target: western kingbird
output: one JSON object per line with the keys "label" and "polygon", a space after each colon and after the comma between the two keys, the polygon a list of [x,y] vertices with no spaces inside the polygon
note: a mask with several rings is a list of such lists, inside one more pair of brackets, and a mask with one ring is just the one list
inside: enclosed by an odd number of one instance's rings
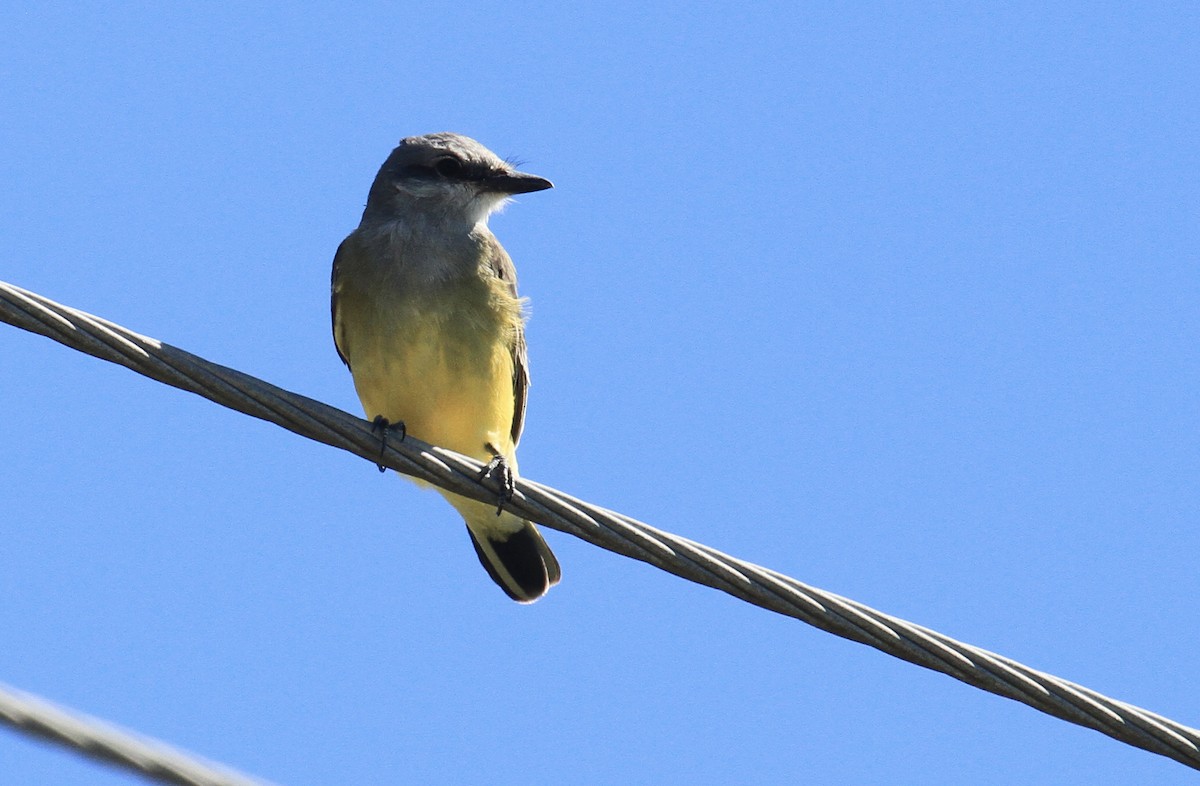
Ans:
{"label": "western kingbird", "polygon": [[[524,301],[518,297],[513,262],[487,226],[488,217],[514,195],[552,188],[550,180],[518,171],[473,139],[448,132],[403,139],[382,165],[370,189],[360,224],[339,246],[332,271],[332,317],[335,346],[350,372],[367,417],[383,425],[385,440],[389,423],[423,440],[473,457],[505,472],[517,469],[515,452],[523,427],[529,381],[524,333]],[[533,524],[491,505],[441,491],[464,518],[477,555],[493,580],[515,601],[534,602],[561,578],[559,563]]]}

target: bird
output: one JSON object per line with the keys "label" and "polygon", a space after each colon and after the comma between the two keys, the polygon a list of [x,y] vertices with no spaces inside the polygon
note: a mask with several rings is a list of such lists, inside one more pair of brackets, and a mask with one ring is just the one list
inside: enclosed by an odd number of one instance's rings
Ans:
{"label": "bird", "polygon": [[[360,223],[337,248],[331,278],[332,327],[336,350],[349,369],[366,417],[382,429],[382,440],[398,432],[478,459],[507,486],[517,470],[516,449],[523,430],[530,381],[525,336],[526,301],[518,296],[516,272],[511,258],[488,227],[488,218],[517,195],[553,188],[550,180],[520,171],[475,140],[456,133],[444,132],[403,138],[382,164],[371,186]],[[559,562],[534,524],[498,507],[438,489],[464,520],[479,561],[508,597],[523,604],[539,599],[562,578]]]}

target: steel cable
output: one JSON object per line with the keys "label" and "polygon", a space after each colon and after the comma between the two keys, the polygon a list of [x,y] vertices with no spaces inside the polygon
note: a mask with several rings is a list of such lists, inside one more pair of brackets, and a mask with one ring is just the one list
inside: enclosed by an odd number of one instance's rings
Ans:
{"label": "steel cable", "polygon": [[[1021,702],[1049,714],[1200,769],[1200,731],[855,602],[597,506],[532,481],[517,478],[515,494],[504,506],[521,516],[730,595],[955,678],[973,686]],[[480,462],[412,438],[388,442],[384,450],[369,422],[322,403],[298,395],[0,281],[0,320],[48,337],[79,350],[125,366],[164,383],[201,395],[218,403],[468,497],[494,503],[500,490],[492,482],[481,478]]]}

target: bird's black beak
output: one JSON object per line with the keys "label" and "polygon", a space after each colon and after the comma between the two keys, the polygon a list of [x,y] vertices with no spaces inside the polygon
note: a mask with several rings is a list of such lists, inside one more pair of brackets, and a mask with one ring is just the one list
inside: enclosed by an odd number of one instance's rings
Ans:
{"label": "bird's black beak", "polygon": [[535,192],[552,188],[553,184],[547,179],[531,174],[513,171],[497,173],[486,177],[480,182],[488,191],[511,195]]}

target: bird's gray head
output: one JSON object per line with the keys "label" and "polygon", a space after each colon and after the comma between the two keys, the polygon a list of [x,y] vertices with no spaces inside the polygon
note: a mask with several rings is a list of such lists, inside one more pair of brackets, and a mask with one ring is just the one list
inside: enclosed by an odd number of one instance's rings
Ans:
{"label": "bird's gray head", "polygon": [[532,192],[552,188],[552,182],[534,175],[520,172],[473,139],[453,133],[444,132],[402,139],[381,167],[371,188],[364,217],[369,216],[387,220],[420,214],[430,219],[464,220],[471,225],[486,221],[488,215],[503,205],[511,195]]}

